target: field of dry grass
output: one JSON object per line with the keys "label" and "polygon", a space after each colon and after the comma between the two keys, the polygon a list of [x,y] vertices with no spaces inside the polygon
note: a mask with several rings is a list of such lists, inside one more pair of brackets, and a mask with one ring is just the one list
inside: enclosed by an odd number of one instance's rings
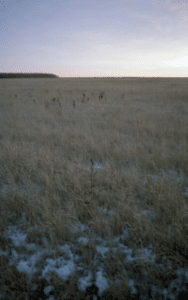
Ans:
{"label": "field of dry grass", "polygon": [[[137,283],[137,289],[147,297],[141,299],[152,299],[149,280],[159,286],[165,286],[174,279],[177,267],[188,269],[188,194],[185,193],[188,187],[188,90],[187,79],[131,79],[1,79],[0,87],[0,188],[15,186],[19,187],[16,192],[10,189],[8,195],[0,193],[0,250],[6,251],[6,255],[0,255],[0,291],[5,299],[34,299],[46,284],[38,277],[42,271],[45,253],[37,264],[39,269],[31,281],[39,286],[34,292],[31,288],[31,284],[25,274],[18,271],[15,264],[9,265],[13,243],[6,233],[10,224],[16,225],[24,214],[23,232],[27,235],[27,243],[42,244],[41,240],[45,237],[48,243],[48,247],[53,249],[54,259],[62,255],[58,246],[67,243],[75,246],[75,253],[79,254],[87,267],[94,275],[97,271],[97,265],[92,263],[96,255],[97,243],[93,236],[97,236],[104,240],[121,236],[123,228],[128,230],[130,239],[120,243],[131,249],[136,257],[137,249],[152,245],[156,260],[151,264],[139,256],[134,266],[123,264],[123,254],[110,251],[101,259],[104,264],[110,287],[103,295],[104,299],[131,299],[129,280],[135,274],[139,274],[144,281]],[[81,271],[75,270],[69,277],[68,281],[62,281],[55,273],[51,274],[50,282],[54,289],[53,299],[89,299],[89,289],[86,294],[81,293],[77,284]],[[72,234],[72,230],[75,224],[83,224],[88,227],[85,233]],[[77,244],[77,238],[87,234],[89,242],[86,246]],[[117,212],[109,220],[98,207]],[[144,207],[146,211],[153,210],[156,215],[155,219],[140,212]],[[26,195],[21,188],[23,181],[28,190],[32,190],[34,194]],[[124,282],[120,285],[115,285],[114,280],[116,274]],[[18,253],[26,252],[23,244],[15,248]],[[38,193],[33,187],[33,182],[38,182],[40,189]],[[170,179],[164,177],[170,170],[174,172]],[[162,271],[157,266],[162,263],[166,268]],[[166,259],[173,261],[170,268],[167,264]],[[100,169],[95,166],[100,163],[104,167]],[[110,250],[115,243],[108,242]]]}

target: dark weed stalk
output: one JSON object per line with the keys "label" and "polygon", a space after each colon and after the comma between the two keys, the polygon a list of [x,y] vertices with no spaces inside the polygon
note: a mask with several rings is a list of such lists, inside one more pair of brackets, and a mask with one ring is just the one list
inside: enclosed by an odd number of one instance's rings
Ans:
{"label": "dark weed stalk", "polygon": [[75,110],[76,103],[75,105],[75,100],[73,100],[73,107]]}
{"label": "dark weed stalk", "polygon": [[91,181],[91,187],[89,195],[90,193],[90,197],[85,200],[86,205],[87,204],[90,204],[90,207],[93,202],[93,167],[94,163],[92,158],[90,159],[91,165],[91,173],[90,177]]}
{"label": "dark weed stalk", "polygon": [[93,203],[93,167],[94,163],[92,158],[90,159],[91,165],[91,189],[90,193],[91,199],[91,203]]}

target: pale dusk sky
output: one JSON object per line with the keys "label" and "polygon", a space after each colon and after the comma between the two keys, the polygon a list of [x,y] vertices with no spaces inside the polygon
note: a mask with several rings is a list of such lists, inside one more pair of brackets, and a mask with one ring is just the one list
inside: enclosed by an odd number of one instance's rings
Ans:
{"label": "pale dusk sky", "polygon": [[6,72],[19,73],[51,73],[63,77],[188,77],[188,0],[180,1],[142,0],[54,0],[0,0],[0,73]]}

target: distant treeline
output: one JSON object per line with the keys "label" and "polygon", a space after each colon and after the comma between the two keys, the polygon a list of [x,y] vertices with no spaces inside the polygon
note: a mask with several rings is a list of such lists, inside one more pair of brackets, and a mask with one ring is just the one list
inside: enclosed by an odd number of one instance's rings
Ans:
{"label": "distant treeline", "polygon": [[53,74],[43,73],[0,73],[0,79],[7,78],[59,78],[59,76]]}

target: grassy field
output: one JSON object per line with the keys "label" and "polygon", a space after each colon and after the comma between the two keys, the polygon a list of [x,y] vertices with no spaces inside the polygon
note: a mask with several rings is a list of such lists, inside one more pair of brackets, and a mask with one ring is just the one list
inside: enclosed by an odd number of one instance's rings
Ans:
{"label": "grassy field", "polygon": [[51,300],[86,299],[178,299],[184,295],[188,295],[188,88],[187,79],[151,79],[135,78],[119,79],[63,79],[1,79],[0,84],[0,274],[0,299],[46,299]]}

